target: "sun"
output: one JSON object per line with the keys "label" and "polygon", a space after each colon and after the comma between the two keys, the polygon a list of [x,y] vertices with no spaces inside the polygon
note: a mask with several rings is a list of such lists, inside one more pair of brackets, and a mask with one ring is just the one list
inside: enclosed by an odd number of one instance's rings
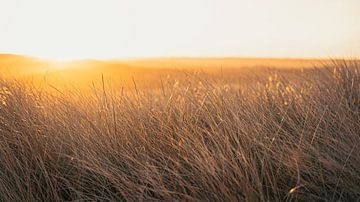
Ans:
{"label": "sun", "polygon": [[75,60],[61,60],[57,59],[59,60],[48,60],[49,64],[51,68],[51,69],[56,70],[63,70],[71,68],[75,62],[73,61]]}

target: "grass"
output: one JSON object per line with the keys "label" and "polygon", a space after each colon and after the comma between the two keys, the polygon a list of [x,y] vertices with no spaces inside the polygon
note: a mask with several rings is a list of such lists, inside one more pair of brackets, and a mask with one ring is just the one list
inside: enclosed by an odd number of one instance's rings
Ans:
{"label": "grass", "polygon": [[347,201],[360,199],[360,63],[355,61],[337,61],[322,68],[298,69],[285,69],[229,70],[216,74],[183,72],[179,77],[162,77],[150,88],[143,88],[148,84],[133,78],[129,86],[121,87],[109,84],[106,78],[86,88],[64,88],[48,84],[41,85],[18,79],[1,79],[0,87],[0,201],[120,200],[147,200],[232,201],[238,200],[255,201]]}

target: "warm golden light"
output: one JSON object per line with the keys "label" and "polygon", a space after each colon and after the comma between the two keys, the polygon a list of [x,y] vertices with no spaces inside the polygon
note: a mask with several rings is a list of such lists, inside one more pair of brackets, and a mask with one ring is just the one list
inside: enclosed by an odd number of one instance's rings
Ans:
{"label": "warm golden light", "polygon": [[22,54],[53,59],[110,58],[133,57],[176,56],[237,56],[270,57],[305,57],[360,56],[360,16],[358,12],[360,8],[360,0],[322,0],[316,1],[306,0],[300,1],[278,0],[271,1],[263,0],[248,1],[242,0],[178,0],[174,1],[164,0],[141,1],[137,0],[94,0],[90,1],[82,0],[60,0],[56,1],[42,0],[2,0],[0,8],[0,52]]}

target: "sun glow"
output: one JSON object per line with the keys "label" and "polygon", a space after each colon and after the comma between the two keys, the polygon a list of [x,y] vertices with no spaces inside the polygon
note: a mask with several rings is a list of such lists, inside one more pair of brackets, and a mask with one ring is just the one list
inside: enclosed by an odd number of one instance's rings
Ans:
{"label": "sun glow", "polygon": [[51,60],[50,62],[50,66],[52,70],[62,70],[67,69],[71,67],[72,63],[71,61],[63,60]]}
{"label": "sun glow", "polygon": [[92,1],[82,0],[31,0],[0,0],[1,4],[0,9],[0,52],[15,53],[60,60],[92,58],[154,57],[161,56],[241,56],[264,57],[317,57],[340,56],[360,56],[360,16],[358,12],[360,8],[360,0],[326,0],[312,1],[308,0],[300,1],[276,0],[272,1],[262,0],[247,1],[243,0],[201,0],[197,1],[189,0],[174,1],[162,0],[145,1],[137,0],[96,0]]}

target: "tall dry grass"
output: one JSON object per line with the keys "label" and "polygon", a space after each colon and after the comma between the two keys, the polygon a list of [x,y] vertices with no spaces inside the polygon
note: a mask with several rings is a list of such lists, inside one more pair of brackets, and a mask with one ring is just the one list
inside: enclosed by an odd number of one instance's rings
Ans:
{"label": "tall dry grass", "polygon": [[0,201],[117,200],[146,200],[233,201],[237,200],[256,201],[310,200],[317,201],[355,200],[360,198],[360,65],[358,61],[337,62],[322,68],[301,70],[269,70],[251,74],[251,81],[236,78],[233,73],[207,77],[196,74],[188,74],[178,81],[171,78],[161,79],[157,88],[145,89],[136,86],[136,77],[132,89],[112,88],[106,81],[91,85],[87,91],[75,88],[64,90],[51,85],[34,85],[29,82],[2,79],[0,86]]}

